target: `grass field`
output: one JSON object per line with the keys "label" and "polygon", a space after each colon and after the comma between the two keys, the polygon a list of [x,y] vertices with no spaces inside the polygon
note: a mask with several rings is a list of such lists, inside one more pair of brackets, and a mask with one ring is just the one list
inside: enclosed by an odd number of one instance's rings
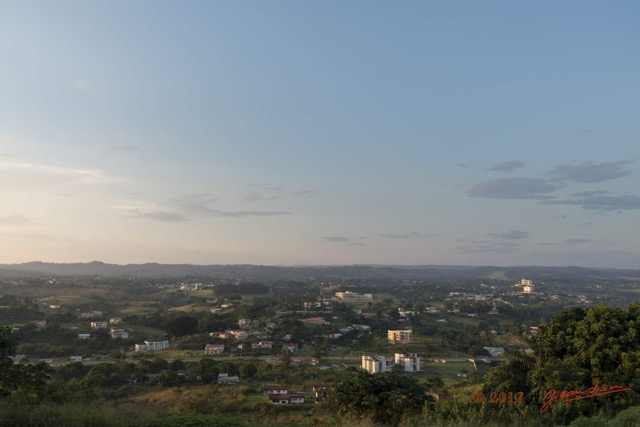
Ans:
{"label": "grass field", "polygon": [[126,327],[131,330],[131,331],[134,336],[141,341],[148,339],[155,338],[162,338],[166,336],[166,332],[160,329],[146,326],[138,325],[132,325]]}
{"label": "grass field", "polygon": [[37,299],[41,302],[49,304],[62,305],[84,305],[94,303],[96,303],[96,300],[83,296],[79,295],[74,292],[71,292],[67,295],[56,295]]}
{"label": "grass field", "polygon": [[211,304],[205,303],[196,303],[192,304],[189,304],[182,306],[170,308],[169,311],[174,312],[182,312],[186,313],[193,312],[209,312],[212,308]]}
{"label": "grass field", "polygon": [[158,310],[155,306],[156,303],[152,301],[135,301],[123,306],[118,310],[121,315],[145,315],[154,313],[158,311]]}

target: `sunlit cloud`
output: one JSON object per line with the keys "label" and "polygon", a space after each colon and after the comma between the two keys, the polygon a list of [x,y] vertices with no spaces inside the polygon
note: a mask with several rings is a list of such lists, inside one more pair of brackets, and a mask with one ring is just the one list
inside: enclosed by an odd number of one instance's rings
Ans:
{"label": "sunlit cloud", "polygon": [[26,174],[32,180],[38,177],[45,179],[61,179],[79,181],[85,182],[102,183],[112,182],[116,180],[115,178],[110,176],[99,170],[91,169],[72,168],[31,163],[21,162],[0,161],[0,176],[4,173],[12,175],[19,174]]}

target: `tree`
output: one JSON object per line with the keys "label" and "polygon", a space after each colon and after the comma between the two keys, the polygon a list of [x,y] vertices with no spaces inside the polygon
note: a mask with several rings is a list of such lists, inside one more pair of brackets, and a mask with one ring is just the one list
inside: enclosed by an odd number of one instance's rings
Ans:
{"label": "tree", "polygon": [[284,366],[289,366],[291,363],[291,356],[290,351],[286,348],[282,348],[280,355],[280,364]]}
{"label": "tree", "polygon": [[542,326],[534,340],[534,357],[513,353],[506,355],[507,361],[487,374],[485,378],[484,391],[522,391],[527,401],[539,408],[546,401],[545,396],[549,391],[584,391],[596,386],[620,386],[631,390],[601,396],[591,399],[579,399],[569,402],[557,399],[550,404],[546,414],[553,422],[565,424],[581,416],[592,416],[598,414],[610,416],[640,402],[640,347],[640,303],[631,303],[627,309],[609,307],[603,304],[586,309],[574,308],[554,316],[549,324]]}
{"label": "tree", "polygon": [[8,357],[15,354],[18,342],[16,335],[11,328],[4,326],[0,326],[0,397],[15,393],[22,393],[29,394],[38,393],[42,391],[53,370],[46,363],[41,363],[34,365],[17,365]]}
{"label": "tree", "polygon": [[186,316],[181,316],[176,318],[169,321],[166,328],[170,335],[175,336],[181,336],[190,335],[196,333],[198,328],[198,319],[192,317]]}
{"label": "tree", "polygon": [[338,406],[339,414],[350,416],[361,419],[368,418],[374,422],[386,425],[396,425],[411,415],[420,414],[427,400],[426,390],[418,383],[416,379],[395,371],[373,374],[363,371],[359,371],[354,374],[340,381],[332,386],[329,395],[329,401]]}
{"label": "tree", "polygon": [[0,366],[4,366],[13,363],[9,357],[15,355],[16,350],[17,348],[18,340],[15,334],[11,328],[7,326],[0,326]]}
{"label": "tree", "polygon": [[158,375],[155,380],[158,385],[162,387],[172,387],[176,386],[180,384],[182,379],[181,378],[176,371],[170,370],[165,370]]}
{"label": "tree", "polygon": [[256,375],[258,368],[257,370],[256,364],[248,362],[250,363],[245,363],[241,365],[239,371],[240,375],[243,379],[250,378],[254,377]]}

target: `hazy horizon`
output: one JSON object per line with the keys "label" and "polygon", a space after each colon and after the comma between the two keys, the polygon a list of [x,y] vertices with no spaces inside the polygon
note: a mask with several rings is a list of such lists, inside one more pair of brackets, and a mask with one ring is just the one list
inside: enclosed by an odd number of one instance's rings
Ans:
{"label": "hazy horizon", "polygon": [[523,265],[633,268],[640,265],[640,141],[640,55],[639,4],[592,2],[387,2],[169,2],[0,1],[0,53],[6,65],[0,71],[0,263],[101,261],[120,264],[141,263],[291,265]]}

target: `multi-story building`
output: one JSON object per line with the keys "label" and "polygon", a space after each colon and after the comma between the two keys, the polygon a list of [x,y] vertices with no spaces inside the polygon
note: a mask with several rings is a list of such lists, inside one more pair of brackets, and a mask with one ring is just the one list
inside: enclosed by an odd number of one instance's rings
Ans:
{"label": "multi-story building", "polygon": [[388,330],[388,341],[390,344],[394,344],[397,342],[406,343],[412,341],[413,335],[413,330]]}
{"label": "multi-story building", "polygon": [[118,338],[127,339],[129,338],[129,333],[125,329],[117,328],[111,328],[110,331],[111,338],[114,339]]}
{"label": "multi-story building", "polygon": [[107,322],[103,321],[95,321],[90,323],[91,327],[91,328],[98,329],[106,329],[108,326]]}
{"label": "multi-story building", "polygon": [[152,351],[168,349],[169,348],[169,344],[168,340],[151,340],[147,341],[144,341],[144,344],[135,344],[135,352],[142,351]]}
{"label": "multi-story building", "polygon": [[385,372],[390,369],[394,365],[389,362],[385,356],[375,355],[367,356],[363,355],[361,364],[361,368],[371,373]]}
{"label": "multi-story building", "polygon": [[348,291],[344,292],[336,292],[335,295],[340,301],[347,302],[373,302],[372,294],[361,294]]}
{"label": "multi-story building", "polygon": [[289,404],[300,404],[304,403],[305,393],[294,393],[292,394],[269,394],[268,398],[269,398],[270,403],[275,404],[280,404],[284,405]]}
{"label": "multi-story building", "polygon": [[267,385],[262,388],[263,395],[264,394],[268,395],[275,394],[284,394],[284,395],[288,394],[289,387],[287,386],[273,385]]}
{"label": "multi-story building", "polygon": [[219,354],[224,352],[225,346],[221,344],[207,344],[204,349],[205,355],[212,355]]}
{"label": "multi-story building", "polygon": [[420,358],[414,353],[395,353],[394,357],[394,361],[395,365],[399,365],[405,372],[415,372],[420,371]]}

